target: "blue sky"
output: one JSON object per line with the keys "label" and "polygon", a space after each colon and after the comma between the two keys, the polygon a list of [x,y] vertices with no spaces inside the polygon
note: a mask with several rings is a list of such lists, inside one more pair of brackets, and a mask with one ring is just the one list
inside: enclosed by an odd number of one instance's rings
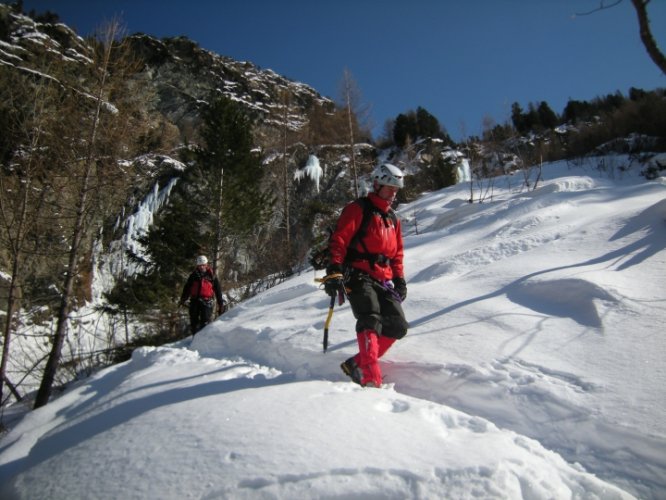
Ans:
{"label": "blue sky", "polygon": [[[510,120],[511,103],[518,102],[525,109],[530,102],[546,101],[556,113],[561,113],[569,99],[586,100],[618,91],[626,94],[631,86],[649,90],[666,86],[666,77],[649,58],[639,38],[636,14],[629,0],[614,7],[585,16],[574,16],[597,8],[602,0],[344,0],[326,1],[304,0],[159,0],[25,0],[24,10],[53,11],[83,36],[118,14],[128,33],[142,32],[159,37],[186,35],[202,47],[237,60],[247,61],[313,87],[322,94],[337,100],[340,81],[345,67],[350,71],[362,94],[362,101],[370,107],[376,134],[382,131],[385,120],[421,106],[434,115],[455,140],[479,133],[485,116],[499,123]],[[666,1],[654,0],[649,7],[652,30],[662,51],[666,51]]]}

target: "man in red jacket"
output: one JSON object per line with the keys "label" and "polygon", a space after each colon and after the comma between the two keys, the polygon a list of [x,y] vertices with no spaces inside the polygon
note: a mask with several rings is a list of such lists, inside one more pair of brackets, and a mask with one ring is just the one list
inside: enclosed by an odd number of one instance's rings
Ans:
{"label": "man in red jacket", "polygon": [[180,301],[180,305],[184,305],[189,298],[189,310],[191,333],[193,336],[211,321],[215,301],[217,301],[218,309],[218,316],[226,311],[226,303],[223,298],[220,283],[212,268],[208,264],[208,260],[206,256],[201,255],[196,258],[196,267],[189,277],[184,286]]}
{"label": "man in red jacket", "polygon": [[[382,164],[372,172],[373,192],[369,193],[366,200],[359,199],[349,204],[343,209],[329,243],[331,259],[324,282],[326,293],[333,297],[344,285],[355,318],[359,353],[341,364],[342,370],[355,382],[363,386],[381,387],[382,376],[378,361],[396,340],[406,336],[408,326],[401,304],[406,297],[407,291],[403,268],[403,245],[400,222],[392,212],[391,205],[395,199],[398,189],[403,187],[403,172],[392,164]],[[364,203],[372,212],[371,218],[364,223]],[[360,228],[363,233],[360,237],[355,237]]]}

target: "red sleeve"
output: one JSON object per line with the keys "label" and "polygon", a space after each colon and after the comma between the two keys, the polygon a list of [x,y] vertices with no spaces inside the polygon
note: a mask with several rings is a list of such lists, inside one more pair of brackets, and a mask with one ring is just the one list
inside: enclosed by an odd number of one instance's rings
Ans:
{"label": "red sleeve", "polygon": [[354,202],[347,205],[343,210],[338,220],[335,230],[331,236],[329,246],[331,257],[331,264],[336,264],[340,265],[344,262],[348,247],[353,237],[361,225],[363,216],[363,209],[359,203]]}

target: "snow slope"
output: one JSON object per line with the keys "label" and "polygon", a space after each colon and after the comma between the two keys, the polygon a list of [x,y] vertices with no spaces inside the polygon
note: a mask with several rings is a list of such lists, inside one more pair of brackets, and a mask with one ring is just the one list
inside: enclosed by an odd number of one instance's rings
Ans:
{"label": "snow slope", "polygon": [[560,163],[545,166],[545,179],[535,191],[526,191],[517,176],[495,180],[492,199],[469,205],[469,184],[434,192],[398,210],[404,223],[409,294],[405,307],[412,329],[384,358],[385,389],[363,389],[347,381],[337,365],[355,352],[354,322],[348,304],[337,307],[331,324],[329,352],[321,353],[322,330],[329,302],[309,271],[239,305],[195,337],[167,347],[138,349],[129,362],[106,369],[74,386],[44,408],[27,414],[0,442],[0,497],[5,498],[466,498],[666,498],[666,403],[665,344],[662,331],[666,312],[666,189],[664,179],[648,182],[631,172],[599,172],[590,166],[570,168]]}

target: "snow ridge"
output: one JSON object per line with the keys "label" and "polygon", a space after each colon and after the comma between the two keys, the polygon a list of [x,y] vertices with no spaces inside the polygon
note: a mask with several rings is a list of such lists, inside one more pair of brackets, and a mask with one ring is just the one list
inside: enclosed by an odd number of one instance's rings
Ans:
{"label": "snow ridge", "polygon": [[169,346],[137,349],[129,361],[102,371],[76,385],[45,407],[29,414],[0,441],[0,497],[31,498],[46,490],[55,498],[87,498],[93,479],[96,497],[321,498],[352,496],[359,498],[663,498],[666,494],[666,449],[664,345],[657,329],[663,322],[663,284],[666,279],[665,184],[628,176],[610,181],[585,172],[578,180],[565,165],[547,165],[543,187],[526,193],[515,186],[497,187],[492,201],[474,205],[462,203],[468,187],[460,185],[430,194],[398,210],[402,218],[418,217],[418,227],[406,225],[407,312],[411,331],[382,359],[385,389],[365,389],[347,381],[338,364],[356,352],[354,318],[347,303],[336,307],[330,329],[330,349],[323,355],[321,341],[329,302],[307,271],[237,306],[195,336]]}

